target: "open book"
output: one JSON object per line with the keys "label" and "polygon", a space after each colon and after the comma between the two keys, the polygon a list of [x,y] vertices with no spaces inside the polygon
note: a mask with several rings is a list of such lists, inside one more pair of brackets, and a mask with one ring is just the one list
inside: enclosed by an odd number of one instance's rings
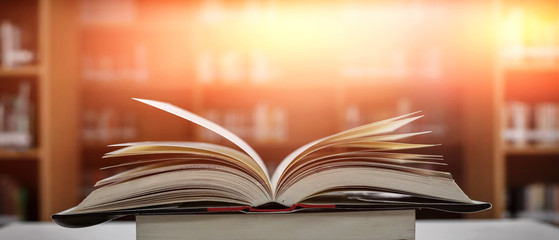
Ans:
{"label": "open book", "polygon": [[442,156],[406,153],[401,150],[433,146],[426,144],[411,144],[399,142],[399,140],[427,132],[393,134],[395,130],[421,117],[414,113],[364,125],[317,140],[303,146],[291,153],[279,164],[274,173],[270,174],[261,158],[247,143],[234,134],[220,126],[190,112],[170,104],[152,100],[134,99],[141,102],[193,122],[222,136],[238,146],[240,150],[214,144],[198,142],[139,142],[111,145],[122,148],[106,154],[103,158],[126,158],[131,160],[117,166],[135,166],[129,170],[102,180],[96,183],[96,189],[77,206],[53,216],[54,221],[63,226],[75,227],[91,225],[129,214],[224,212],[289,212],[307,210],[351,210],[432,208],[446,211],[467,212],[479,211],[489,208],[491,204],[473,201],[459,188],[449,173],[430,169],[432,165],[443,165]]}

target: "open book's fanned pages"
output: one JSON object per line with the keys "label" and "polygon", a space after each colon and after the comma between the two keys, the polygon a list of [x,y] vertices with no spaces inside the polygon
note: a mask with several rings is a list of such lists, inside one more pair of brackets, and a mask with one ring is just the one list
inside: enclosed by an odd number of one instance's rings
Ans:
{"label": "open book's fanned pages", "polygon": [[433,166],[445,165],[441,156],[402,152],[407,149],[429,147],[433,144],[411,144],[400,140],[429,132],[405,133],[393,133],[398,129],[421,117],[417,112],[369,124],[335,134],[312,142],[296,150],[285,158],[271,175],[258,155],[247,143],[226,129],[201,117],[170,104],[152,100],[134,99],[193,122],[214,132],[233,142],[240,150],[209,143],[193,142],[138,142],[110,145],[121,148],[108,153],[103,157],[109,160],[116,158],[122,159],[124,163],[109,167],[131,167],[126,171],[99,181],[94,191],[76,207],[54,215],[53,220],[62,226],[79,227],[92,225],[130,214],[192,214],[224,212],[250,213],[263,212],[354,211],[392,209],[417,209],[426,208],[457,212],[473,212],[490,208],[490,204],[470,200],[456,184],[448,172],[433,170]]}
{"label": "open book's fanned pages", "polygon": [[188,111],[168,103],[158,101],[134,98],[136,100],[170,113],[190,121],[203,127],[227,139],[239,147],[247,153],[260,167],[264,172],[267,176],[268,172],[266,166],[258,154],[246,142],[236,135],[223,127],[208,120]]}

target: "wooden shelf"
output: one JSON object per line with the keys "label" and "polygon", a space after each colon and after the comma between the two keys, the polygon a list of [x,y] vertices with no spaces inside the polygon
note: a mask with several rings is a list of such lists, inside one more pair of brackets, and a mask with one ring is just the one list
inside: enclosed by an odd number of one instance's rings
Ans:
{"label": "wooden shelf", "polygon": [[[494,94],[497,104],[492,107],[500,113],[506,108],[508,103],[512,101],[524,102],[530,106],[529,123],[533,125],[540,118],[533,111],[536,105],[549,102],[556,104],[558,99],[557,94],[559,87],[559,60],[557,56],[559,49],[556,44],[546,42],[546,35],[529,31],[524,27],[521,35],[512,38],[514,43],[514,38],[521,41],[522,46],[502,46],[498,50],[502,53],[512,53],[511,58],[506,58],[505,54],[495,62],[499,62],[496,72],[496,80],[497,90]],[[520,146],[509,144],[502,145],[504,140],[500,131],[495,131],[492,136],[500,136],[494,145],[499,150],[493,161],[499,170],[498,176],[499,186],[493,190],[500,194],[509,191],[507,204],[504,200],[498,207],[502,210],[508,208],[516,217],[529,218],[551,222],[557,222],[558,216],[552,212],[521,212],[526,210],[526,194],[536,196],[531,192],[516,192],[515,188],[524,187],[534,183],[557,184],[559,180],[556,170],[559,163],[556,158],[559,154],[559,144],[545,146],[538,144],[527,144]],[[525,14],[519,22],[523,24],[538,22],[534,27],[550,28],[541,32],[552,35],[555,30],[554,22],[557,22],[557,1],[539,1],[535,2],[507,1],[500,0],[499,10],[503,13],[503,19],[510,24],[516,24],[515,11],[521,11]],[[511,124],[506,114],[500,114],[496,127],[499,130],[508,128]],[[510,43],[510,38],[503,36],[498,40]]]}
{"label": "wooden shelf", "polygon": [[85,82],[81,84],[82,91],[85,93],[101,94],[105,94],[112,95],[112,94],[121,95],[124,93],[145,93],[160,92],[167,93],[171,92],[173,93],[180,92],[189,92],[192,90],[187,83],[170,83],[163,84],[152,82],[143,82],[139,83],[131,80],[130,81],[122,80],[118,80],[111,82]]}
{"label": "wooden shelf", "polygon": [[267,82],[261,83],[255,83],[245,79],[241,80],[241,81],[233,83],[227,83],[221,80],[216,80],[215,82],[209,83],[194,82],[198,87],[204,91],[222,91],[239,92],[256,91],[275,92],[298,91],[308,91],[320,89],[324,90],[331,89],[335,87],[339,86],[340,83],[333,81],[328,81],[324,82],[319,85],[308,84],[295,84],[292,82],[287,81],[283,82],[276,80],[271,80]]}
{"label": "wooden shelf", "polygon": [[214,94],[223,95],[244,95],[269,96],[269,97],[274,96],[282,98],[285,98],[287,93],[292,94],[308,95],[312,91],[326,94],[330,94],[336,91],[330,86],[324,86],[326,85],[312,87],[304,86],[292,86],[287,84],[282,86],[273,84],[269,85],[254,85],[250,84],[244,85],[219,85],[203,85],[199,88],[204,95],[210,95]]}
{"label": "wooden shelf", "polygon": [[511,146],[506,146],[505,151],[506,155],[510,156],[529,155],[559,155],[559,146],[544,147],[534,146],[517,147]]}
{"label": "wooden shelf", "polygon": [[26,66],[14,68],[8,68],[0,67],[0,77],[17,77],[34,76],[38,76],[40,72],[40,67],[31,65],[32,66]]}
{"label": "wooden shelf", "polygon": [[0,149],[0,160],[13,159],[38,159],[39,157],[39,151],[36,149],[31,149],[24,151],[10,150],[4,149]]}

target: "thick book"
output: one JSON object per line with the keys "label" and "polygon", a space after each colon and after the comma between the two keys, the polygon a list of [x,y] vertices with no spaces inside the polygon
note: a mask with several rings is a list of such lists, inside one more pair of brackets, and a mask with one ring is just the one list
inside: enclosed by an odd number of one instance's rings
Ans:
{"label": "thick book", "polygon": [[210,239],[214,240],[229,239],[258,240],[262,239],[341,240],[372,240],[376,239],[389,240],[410,240],[415,239],[415,210],[386,210],[382,211],[325,212],[293,214],[223,214],[183,215],[140,215],[136,217],[136,240],[156,239],[160,240],[183,239]]}
{"label": "thick book", "polygon": [[57,224],[68,227],[81,227],[93,225],[128,215],[170,215],[228,213],[301,213],[417,209],[424,208],[455,212],[475,212],[490,208],[491,204],[471,200],[456,184],[450,173],[432,169],[437,165],[445,165],[441,155],[406,153],[406,150],[433,146],[433,144],[419,144],[403,143],[402,139],[423,134],[428,132],[394,133],[398,129],[421,117],[417,112],[368,124],[319,139],[300,147],[283,159],[271,175],[263,161],[245,141],[226,129],[197,115],[168,103],[151,100],[134,99],[148,105],[193,122],[222,136],[236,145],[238,149],[209,143],[197,142],[139,142],[111,145],[120,149],[107,153],[103,158],[113,158],[129,159],[124,163],[108,167],[119,167],[130,166],[129,170],[99,181],[95,184],[96,189],[77,206],[52,216]]}

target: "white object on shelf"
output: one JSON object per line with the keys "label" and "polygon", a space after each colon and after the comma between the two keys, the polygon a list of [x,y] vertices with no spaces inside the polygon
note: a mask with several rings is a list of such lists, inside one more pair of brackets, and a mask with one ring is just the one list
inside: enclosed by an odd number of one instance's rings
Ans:
{"label": "white object on shelf", "polygon": [[11,131],[3,131],[5,132],[0,132],[0,146],[4,147],[17,148],[25,148],[30,146],[32,141],[31,135],[30,134],[25,132]]}
{"label": "white object on shelf", "polygon": [[521,102],[510,102],[507,107],[507,118],[509,119],[509,123],[505,131],[505,139],[512,144],[517,147],[524,146],[528,143],[529,137],[529,108],[528,104]]}
{"label": "white object on shelf", "polygon": [[27,82],[20,83],[18,94],[14,97],[8,97],[9,100],[4,103],[0,103],[0,147],[19,148],[27,148],[31,147],[33,139],[31,131],[32,127],[32,109],[30,97],[31,85]]}
{"label": "white object on shelf", "polygon": [[33,59],[33,53],[28,50],[21,49],[21,30],[13,24],[8,21],[3,21],[0,25],[0,41],[1,45],[0,52],[2,53],[1,58],[2,63],[3,67],[8,68],[12,68],[24,64],[31,62]]}
{"label": "white object on shelf", "polygon": [[557,104],[551,103],[541,103],[536,105],[534,113],[535,121],[535,134],[536,132],[535,140],[538,145],[545,146],[553,146],[557,141],[557,120],[558,108]]}

